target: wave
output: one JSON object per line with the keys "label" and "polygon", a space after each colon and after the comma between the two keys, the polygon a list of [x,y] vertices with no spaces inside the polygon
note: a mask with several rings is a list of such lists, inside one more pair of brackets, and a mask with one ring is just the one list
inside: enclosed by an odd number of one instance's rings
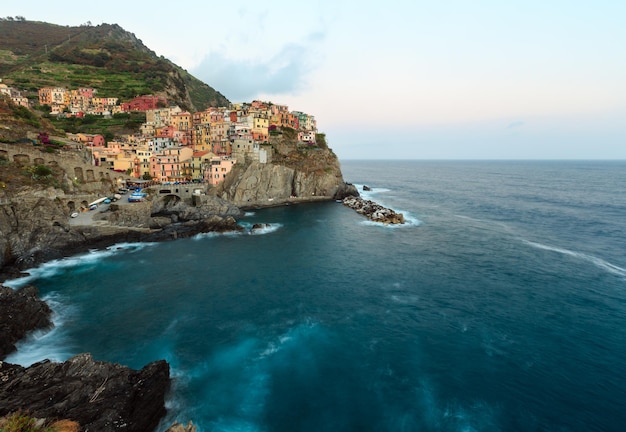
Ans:
{"label": "wave", "polygon": [[354,184],[363,199],[373,201],[398,213],[403,213],[405,220],[405,224],[391,224],[387,225],[376,222],[370,220],[366,220],[361,222],[362,225],[377,226],[381,226],[392,229],[411,227],[415,227],[421,225],[422,221],[415,216],[408,212],[400,209],[395,208],[373,198],[375,195],[392,191],[391,189],[385,188],[379,188],[371,187],[371,191],[363,191],[363,185],[358,184]]}
{"label": "wave", "polygon": [[5,360],[10,363],[17,364],[27,367],[37,362],[47,359],[56,362],[61,362],[66,360],[76,354],[76,351],[69,342],[64,324],[73,319],[77,312],[76,306],[69,305],[68,300],[57,293],[53,293],[42,297],[42,298],[50,307],[52,311],[52,318],[53,327],[49,329],[38,330],[30,334],[16,344],[17,350],[9,355]]}
{"label": "wave", "polygon": [[92,250],[86,253],[51,261],[44,263],[39,266],[24,271],[28,275],[21,277],[5,281],[4,285],[15,289],[30,283],[35,280],[53,277],[71,268],[82,267],[89,267],[94,265],[106,258],[122,252],[127,252],[134,253],[157,243],[153,243],[148,242],[144,243],[119,243],[108,247],[102,250]]}
{"label": "wave", "polygon": [[272,233],[276,231],[282,227],[284,225],[277,223],[273,223],[275,224],[267,224],[261,228],[257,228],[249,231],[249,234],[254,235],[260,235]]}
{"label": "wave", "polygon": [[255,215],[257,213],[253,211],[249,211],[244,213],[244,217],[250,217]]}
{"label": "wave", "polygon": [[371,199],[371,197],[378,194],[383,193],[391,192],[393,190],[386,188],[382,188],[370,187],[371,190],[367,191],[363,190],[364,185],[360,184],[354,184],[354,185],[357,189],[360,195],[365,199]]}
{"label": "wave", "polygon": [[217,237],[223,235],[224,235],[224,233],[212,232],[209,232],[205,233],[199,233],[193,236],[192,239],[193,240],[200,240],[204,239]]}
{"label": "wave", "polygon": [[453,214],[454,217],[461,219],[468,220],[474,222],[476,222],[487,225],[487,227],[492,227],[490,226],[496,225],[500,226],[505,229],[505,230],[510,232],[512,230],[505,223],[494,220],[492,220],[476,218],[464,215],[457,214]]}
{"label": "wave", "polygon": [[380,222],[376,222],[371,220],[364,220],[359,223],[362,225],[381,227],[392,229],[399,229],[403,228],[420,226],[423,222],[421,220],[407,212],[405,212],[391,208],[397,213],[403,213],[405,220],[405,224],[388,224],[386,225]]}
{"label": "wave", "polygon": [[608,262],[600,258],[580,252],[573,251],[566,249],[547,245],[522,239],[523,242],[528,245],[540,249],[555,252],[566,255],[589,262],[602,269],[607,271],[612,274],[623,277],[626,277],[626,269]]}

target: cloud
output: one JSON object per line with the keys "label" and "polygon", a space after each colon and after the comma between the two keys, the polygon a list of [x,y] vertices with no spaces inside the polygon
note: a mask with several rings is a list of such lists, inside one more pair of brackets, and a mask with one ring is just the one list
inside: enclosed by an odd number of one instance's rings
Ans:
{"label": "cloud", "polygon": [[283,94],[296,94],[305,88],[311,73],[316,67],[316,48],[324,39],[324,33],[313,33],[300,43],[294,43],[283,46],[277,53],[265,59],[259,60],[249,60],[233,59],[219,52],[212,52],[206,55],[197,67],[191,71],[194,75],[219,91],[232,101],[246,101],[254,99],[259,94],[279,95]]}
{"label": "cloud", "polygon": [[505,128],[508,129],[512,129],[521,127],[525,125],[525,122],[521,121],[516,121],[511,123]]}

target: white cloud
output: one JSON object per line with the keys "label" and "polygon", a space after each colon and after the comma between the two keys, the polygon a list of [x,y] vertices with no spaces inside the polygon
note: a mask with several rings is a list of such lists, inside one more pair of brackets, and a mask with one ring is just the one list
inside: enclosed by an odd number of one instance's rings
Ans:
{"label": "white cloud", "polygon": [[267,58],[256,60],[245,60],[231,58],[219,52],[212,52],[206,55],[197,67],[191,71],[195,76],[216,88],[228,98],[234,101],[248,101],[256,98],[260,94],[274,95],[297,94],[305,87],[310,75],[316,68],[318,55],[315,50],[324,39],[324,33],[313,33],[301,42],[284,45],[277,53]]}

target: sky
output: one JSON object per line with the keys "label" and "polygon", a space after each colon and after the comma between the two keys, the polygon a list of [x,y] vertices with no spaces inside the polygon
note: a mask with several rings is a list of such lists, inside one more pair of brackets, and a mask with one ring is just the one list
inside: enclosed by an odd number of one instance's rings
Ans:
{"label": "sky", "polygon": [[358,1],[346,0],[202,2],[132,1],[109,0],[99,3],[76,1],[3,0],[1,16],[16,16],[63,25],[114,23],[135,34],[149,48],[179,65],[235,102],[266,100],[314,115],[330,146],[341,159],[626,159],[626,1],[618,0],[492,0],[416,0]]}

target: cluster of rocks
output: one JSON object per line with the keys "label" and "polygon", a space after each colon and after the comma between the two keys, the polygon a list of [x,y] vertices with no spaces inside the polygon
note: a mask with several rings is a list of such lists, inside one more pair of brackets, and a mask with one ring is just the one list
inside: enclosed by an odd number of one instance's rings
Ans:
{"label": "cluster of rocks", "polygon": [[385,224],[404,224],[405,222],[404,215],[401,213],[397,213],[393,210],[380,205],[370,200],[366,200],[360,197],[348,196],[342,200],[343,204],[353,209],[358,213],[363,215],[373,221]]}
{"label": "cluster of rocks", "polygon": [[62,363],[51,362],[47,360],[25,367],[0,361],[0,416],[26,410],[31,417],[38,418],[69,419],[78,423],[83,430],[96,431],[115,431],[120,430],[142,432],[154,430],[165,413],[165,396],[169,386],[169,366],[166,361],[160,360],[147,365],[139,371],[117,364],[96,361],[88,354],[80,354]]}

